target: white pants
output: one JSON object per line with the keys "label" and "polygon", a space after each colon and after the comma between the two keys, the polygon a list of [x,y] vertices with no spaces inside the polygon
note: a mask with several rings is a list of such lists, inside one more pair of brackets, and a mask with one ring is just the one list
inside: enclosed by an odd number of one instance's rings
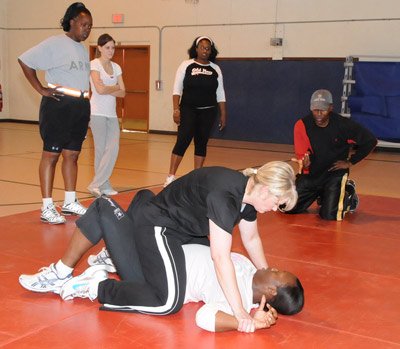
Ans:
{"label": "white pants", "polygon": [[118,156],[119,148],[120,131],[118,118],[114,117],[107,117],[95,115],[91,115],[90,124],[93,136],[95,149],[95,161],[94,163],[95,175],[88,188],[112,189],[111,185],[109,182],[114,166]]}

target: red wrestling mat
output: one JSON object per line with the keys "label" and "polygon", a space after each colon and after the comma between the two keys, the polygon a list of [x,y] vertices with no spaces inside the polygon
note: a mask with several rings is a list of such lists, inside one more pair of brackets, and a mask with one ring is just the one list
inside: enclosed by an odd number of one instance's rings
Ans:
{"label": "red wrestling mat", "polygon": [[[82,298],[66,302],[57,295],[34,293],[24,290],[17,281],[20,273],[33,273],[39,268],[59,259],[63,252],[75,227],[75,218],[67,217],[67,224],[60,226],[52,226],[41,223],[37,211],[0,218],[0,255],[1,259],[0,282],[1,305],[0,309],[0,347],[11,348],[128,348],[227,348],[319,348],[384,349],[400,347],[400,252],[400,199],[371,196],[360,196],[360,205],[357,212],[348,216],[344,222],[328,222],[320,220],[315,214],[289,215],[278,213],[268,213],[259,217],[260,229],[269,265],[289,270],[298,275],[305,289],[305,307],[300,314],[293,316],[281,316],[271,329],[248,334],[234,332],[217,334],[205,332],[196,327],[194,319],[198,304],[187,304],[179,314],[162,317],[99,311],[98,304]],[[129,205],[133,192],[117,195],[116,200],[125,208]],[[243,252],[238,235],[234,236],[234,250]],[[77,267],[78,274],[87,267],[85,259]]]}

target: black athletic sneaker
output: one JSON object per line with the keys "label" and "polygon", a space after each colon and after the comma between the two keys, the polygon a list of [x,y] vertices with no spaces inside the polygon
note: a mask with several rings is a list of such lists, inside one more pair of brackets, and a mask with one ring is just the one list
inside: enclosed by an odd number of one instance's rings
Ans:
{"label": "black athletic sneaker", "polygon": [[355,190],[356,186],[355,182],[353,180],[349,179],[346,184],[346,190],[349,194],[349,200],[350,204],[349,207],[349,212],[355,212],[359,204],[359,198]]}

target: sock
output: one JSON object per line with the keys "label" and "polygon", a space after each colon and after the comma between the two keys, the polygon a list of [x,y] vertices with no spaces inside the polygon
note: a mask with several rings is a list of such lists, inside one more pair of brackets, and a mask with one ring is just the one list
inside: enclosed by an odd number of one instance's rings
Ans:
{"label": "sock", "polygon": [[57,275],[62,279],[73,273],[74,268],[69,267],[66,265],[60,260],[55,264],[55,268],[57,272]]}
{"label": "sock", "polygon": [[68,204],[76,201],[76,192],[74,191],[65,191],[65,194],[64,205],[66,205]]}
{"label": "sock", "polygon": [[43,208],[46,208],[52,204],[53,204],[53,201],[51,197],[49,198],[42,198],[43,206]]}

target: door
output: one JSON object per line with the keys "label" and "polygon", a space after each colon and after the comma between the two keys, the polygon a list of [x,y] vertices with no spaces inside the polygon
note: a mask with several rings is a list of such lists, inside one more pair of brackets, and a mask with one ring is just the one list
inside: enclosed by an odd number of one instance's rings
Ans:
{"label": "door", "polygon": [[[113,60],[120,65],[122,69],[126,92],[125,98],[117,98],[117,114],[121,119],[122,129],[136,131],[147,132],[149,127],[149,89],[150,67],[150,61],[149,46],[116,46],[116,48]],[[94,57],[95,47],[91,47],[91,57]]]}

